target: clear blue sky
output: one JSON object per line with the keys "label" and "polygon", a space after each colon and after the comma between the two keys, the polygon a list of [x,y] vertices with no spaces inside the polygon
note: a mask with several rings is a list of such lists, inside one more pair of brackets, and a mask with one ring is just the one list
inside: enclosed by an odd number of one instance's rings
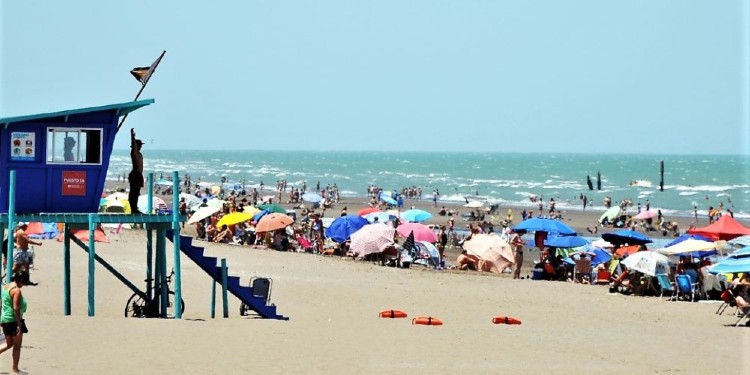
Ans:
{"label": "clear blue sky", "polygon": [[[42,0],[0,2],[2,28],[0,68],[0,116],[19,115],[133,100],[139,84],[128,72],[133,67],[150,65],[163,49],[168,53],[143,94],[157,103],[134,113],[127,122],[152,149],[210,149],[423,150],[537,152],[750,153],[749,1],[456,1],[223,1],[201,2]],[[116,148],[127,148],[127,136],[119,135]]]}

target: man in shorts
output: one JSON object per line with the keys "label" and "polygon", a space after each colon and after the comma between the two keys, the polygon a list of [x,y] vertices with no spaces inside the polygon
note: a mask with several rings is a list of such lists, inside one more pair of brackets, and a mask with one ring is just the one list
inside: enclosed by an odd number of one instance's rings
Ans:
{"label": "man in shorts", "polygon": [[[42,242],[36,242],[31,240],[26,232],[29,223],[23,222],[19,222],[14,237],[15,247],[13,253],[13,274],[22,271],[29,272],[29,265],[33,263],[33,251],[29,249],[29,244],[38,246],[42,246]],[[35,285],[37,284],[29,282],[29,285]]]}

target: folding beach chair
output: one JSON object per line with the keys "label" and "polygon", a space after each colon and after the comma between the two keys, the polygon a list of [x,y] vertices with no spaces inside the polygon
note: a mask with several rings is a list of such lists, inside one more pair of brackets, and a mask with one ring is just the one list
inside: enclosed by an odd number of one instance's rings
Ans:
{"label": "folding beach chair", "polygon": [[[272,280],[270,278],[260,277],[253,277],[250,281],[251,290],[254,297],[263,298],[267,305],[270,300]],[[248,306],[243,302],[240,306],[240,315],[245,316],[250,310],[249,306]]]}
{"label": "folding beach chair", "polygon": [[576,261],[574,269],[574,278],[575,282],[584,283],[588,283],[590,284],[592,272],[591,260],[588,258],[581,258]]}
{"label": "folding beach chair", "polygon": [[677,287],[677,298],[679,299],[680,296],[686,297],[688,294],[690,297],[689,301],[694,301],[695,296],[697,287],[697,283],[692,283],[690,277],[687,275],[676,275],[675,279]]}
{"label": "folding beach chair", "polygon": [[656,274],[657,281],[660,287],[660,301],[665,292],[669,292],[669,300],[672,300],[672,298],[676,298],[676,291],[675,284],[669,280],[668,275],[664,274]]}
{"label": "folding beach chair", "polygon": [[737,303],[736,296],[734,296],[735,305],[737,306],[737,313],[739,316],[739,318],[735,325],[735,326],[739,326],[742,320],[746,318],[748,318],[749,319],[747,323],[750,327],[750,305],[747,305],[740,307],[741,306]]}
{"label": "folding beach chair", "polygon": [[732,307],[736,307],[735,297],[731,289],[727,289],[722,292],[721,297],[722,303],[714,314],[722,315],[726,308],[731,306]]}

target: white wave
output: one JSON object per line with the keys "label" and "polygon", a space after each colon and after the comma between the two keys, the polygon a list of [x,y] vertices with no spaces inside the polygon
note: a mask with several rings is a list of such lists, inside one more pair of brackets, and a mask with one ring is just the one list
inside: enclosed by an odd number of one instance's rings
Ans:
{"label": "white wave", "polygon": [[690,196],[698,194],[698,192],[692,191],[690,192],[680,192],[679,195],[682,196]]}
{"label": "white wave", "polygon": [[735,186],[719,185],[702,185],[696,186],[682,185],[678,185],[674,188],[679,191],[694,191],[721,192],[731,190]]}

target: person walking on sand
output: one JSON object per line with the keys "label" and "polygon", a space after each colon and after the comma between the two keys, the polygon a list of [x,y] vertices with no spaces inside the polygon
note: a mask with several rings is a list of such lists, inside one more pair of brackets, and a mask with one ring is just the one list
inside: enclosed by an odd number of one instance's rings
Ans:
{"label": "person walking on sand", "polygon": [[[42,242],[36,242],[31,240],[25,231],[28,227],[28,223],[24,222],[20,222],[17,226],[17,230],[14,234],[14,239],[15,247],[13,253],[13,271],[14,273],[22,271],[29,272],[29,267],[32,262],[33,264],[33,253],[29,251],[29,244],[38,246],[42,246]],[[37,284],[27,282],[28,285],[35,285]]]}
{"label": "person walking on sand", "polygon": [[21,350],[23,339],[23,335],[28,332],[23,316],[27,308],[27,303],[21,292],[22,287],[28,284],[29,276],[28,272],[22,271],[15,274],[12,278],[12,282],[4,286],[2,290],[1,297],[2,312],[0,315],[0,325],[5,336],[5,345],[0,344],[0,354],[12,348],[12,374],[26,373],[20,371],[18,367],[20,359]]}
{"label": "person walking on sand", "polygon": [[145,186],[143,175],[143,157],[141,153],[143,142],[136,138],[135,132],[133,128],[131,128],[131,153],[130,153],[132,165],[132,169],[128,176],[128,179],[130,187],[128,198],[132,213],[137,214],[141,213],[138,208],[138,198],[140,194],[140,189]]}

